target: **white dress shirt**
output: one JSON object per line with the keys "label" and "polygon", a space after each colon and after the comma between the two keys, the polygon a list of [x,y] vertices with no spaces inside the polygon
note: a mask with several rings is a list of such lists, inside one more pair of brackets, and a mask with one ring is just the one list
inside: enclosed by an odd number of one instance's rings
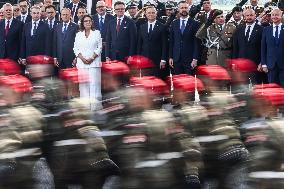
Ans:
{"label": "white dress shirt", "polygon": [[[11,26],[11,24],[13,20],[13,19],[12,17],[9,21],[9,29]],[[5,19],[5,28],[6,28],[8,21],[9,20]]]}
{"label": "white dress shirt", "polygon": [[[28,12],[25,14],[21,14],[21,19],[20,20],[23,22],[25,22],[27,18],[28,14]],[[23,16],[24,18],[24,20],[22,20]]]}
{"label": "white dress shirt", "polygon": [[102,17],[102,22],[104,23],[105,22],[105,18],[106,14],[102,15],[102,16],[98,14],[99,23],[100,22]]}
{"label": "white dress shirt", "polygon": [[[278,26],[279,26],[278,29],[278,38],[279,38],[281,30],[282,24],[281,22]],[[273,23],[273,37],[275,37],[276,27],[275,23],[274,25]]]}
{"label": "white dress shirt", "polygon": [[156,23],[156,19],[155,21],[151,23],[148,21],[148,32],[149,34],[150,24],[152,24],[152,32],[154,29],[154,27]]}
{"label": "white dress shirt", "polygon": [[62,24],[62,32],[64,32],[65,23],[66,25],[67,23],[66,28],[66,32],[70,23],[70,20],[68,23],[62,22],[63,26]]}
{"label": "white dress shirt", "polygon": [[32,24],[31,32],[31,36],[35,34],[33,34],[33,30],[35,26],[34,22],[35,24],[36,22],[36,30],[38,28],[40,20],[36,21],[31,20],[33,21],[31,22]]}
{"label": "white dress shirt", "polygon": [[255,26],[256,22],[252,23],[251,25],[246,24],[245,32],[245,36],[246,34],[249,26],[250,26],[250,30],[249,34],[248,39],[249,40],[253,30]]}
{"label": "white dress shirt", "polygon": [[180,30],[181,28],[183,19],[184,20],[186,21],[184,23],[186,27],[189,17],[185,17],[187,18],[180,18]]}
{"label": "white dress shirt", "polygon": [[124,18],[124,16],[123,16],[119,18],[117,17],[117,23],[118,25],[118,21],[120,18],[120,25],[121,25]]}
{"label": "white dress shirt", "polygon": [[91,64],[84,64],[82,60],[79,58],[77,58],[77,64],[77,68],[86,68],[97,67],[101,67],[101,58],[102,44],[102,40],[101,35],[99,30],[92,31],[91,29],[89,36],[87,38],[85,35],[85,31],[77,33],[75,38],[74,47],[73,49],[76,56],[77,57],[81,53],[84,58],[88,59],[93,57],[94,53],[98,55],[95,59]]}

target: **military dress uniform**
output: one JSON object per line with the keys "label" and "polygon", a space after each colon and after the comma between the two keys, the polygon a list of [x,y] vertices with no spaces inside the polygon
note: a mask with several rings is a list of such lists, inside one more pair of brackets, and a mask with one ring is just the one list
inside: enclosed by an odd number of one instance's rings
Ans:
{"label": "military dress uniform", "polygon": [[206,47],[208,48],[206,65],[219,65],[223,67],[226,67],[226,59],[227,59],[231,58],[232,48],[232,42],[233,42],[232,38],[236,28],[233,24],[229,23],[227,23],[222,26],[216,25],[218,24],[213,23],[212,25],[207,28],[205,24],[202,25],[196,34],[197,37],[201,39],[205,39],[206,41]]}

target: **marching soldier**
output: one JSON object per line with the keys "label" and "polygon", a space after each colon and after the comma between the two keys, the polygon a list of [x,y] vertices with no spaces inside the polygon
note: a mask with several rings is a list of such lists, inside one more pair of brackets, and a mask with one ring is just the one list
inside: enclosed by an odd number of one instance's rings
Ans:
{"label": "marching soldier", "polygon": [[[0,81],[2,97],[2,102],[6,103],[6,107],[1,107],[1,130],[0,165],[0,174],[1,180],[0,184],[1,188],[51,188],[53,182],[52,177],[48,169],[44,169],[43,167],[38,167],[39,164],[42,165],[39,161],[42,156],[41,144],[43,140],[43,117],[40,111],[39,111],[31,105],[24,102],[24,97],[26,92],[30,92],[32,88],[30,81],[25,77],[18,75],[11,75],[9,76],[1,76]],[[43,177],[39,177],[40,174]]]}
{"label": "marching soldier", "polygon": [[[126,150],[123,154],[127,155],[131,152],[138,155],[129,162],[131,166],[125,167],[128,176],[138,175],[135,180],[138,178],[137,183],[144,183],[142,188],[149,188],[153,189],[166,188],[200,188],[200,179],[199,175],[202,165],[200,147],[191,134],[185,131],[184,126],[178,121],[176,122],[172,114],[163,110],[157,110],[155,107],[154,98],[158,98],[159,95],[164,93],[167,87],[165,83],[158,79],[153,77],[145,77],[141,78],[135,78],[129,79],[134,83],[141,87],[132,89],[129,94],[129,106],[134,113],[127,117],[126,133],[123,138],[123,143],[122,147]],[[128,160],[127,156],[123,156]],[[160,174],[154,174],[158,172]]]}
{"label": "marching soldier", "polygon": [[196,34],[196,38],[197,37],[203,40],[205,39],[206,41],[206,47],[208,48],[206,65],[219,65],[225,67],[226,67],[225,61],[226,59],[231,58],[232,50],[232,42],[233,42],[232,38],[236,28],[232,23],[225,23],[225,21],[223,13],[221,10],[215,10],[213,14],[210,17],[205,24],[202,25]]}

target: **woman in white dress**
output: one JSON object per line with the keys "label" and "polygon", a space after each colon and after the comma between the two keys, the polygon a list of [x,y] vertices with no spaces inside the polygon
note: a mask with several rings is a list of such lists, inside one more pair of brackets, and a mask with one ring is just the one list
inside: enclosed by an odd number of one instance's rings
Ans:
{"label": "woman in white dress", "polygon": [[77,58],[77,62],[76,66],[78,69],[79,75],[79,79],[85,79],[87,74],[88,82],[80,82],[79,87],[80,94],[80,98],[89,100],[89,105],[91,110],[97,110],[102,108],[101,103],[101,96],[102,98],[101,91],[101,62],[102,40],[101,35],[99,31],[94,29],[92,17],[88,15],[86,15],[81,19],[80,30],[76,35],[74,45],[74,52]]}

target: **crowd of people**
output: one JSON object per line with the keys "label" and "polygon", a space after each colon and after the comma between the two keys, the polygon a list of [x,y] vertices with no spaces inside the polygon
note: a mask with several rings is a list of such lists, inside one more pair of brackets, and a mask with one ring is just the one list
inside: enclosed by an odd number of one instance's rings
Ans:
{"label": "crowd of people", "polygon": [[256,0],[251,0],[249,5],[243,0],[225,15],[222,10],[212,9],[210,0],[203,0],[197,5],[192,5],[192,1],[168,2],[164,4],[157,2],[138,3],[132,1],[126,5],[121,0],[114,3],[114,15],[108,10],[104,1],[97,1],[95,15],[87,14],[89,8],[82,2],[74,0],[59,11],[52,5],[52,1],[36,2],[31,8],[27,0],[19,0],[18,4],[14,5],[7,3],[3,5],[3,16],[0,25],[0,188],[7,189],[27,188],[44,189],[92,188],[101,189],[241,189],[278,189],[284,187],[284,131],[283,127],[284,99],[284,63],[282,58],[284,45],[282,18],[282,3],[269,2],[263,7],[258,6]]}

